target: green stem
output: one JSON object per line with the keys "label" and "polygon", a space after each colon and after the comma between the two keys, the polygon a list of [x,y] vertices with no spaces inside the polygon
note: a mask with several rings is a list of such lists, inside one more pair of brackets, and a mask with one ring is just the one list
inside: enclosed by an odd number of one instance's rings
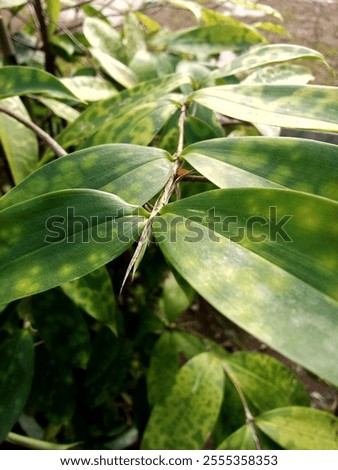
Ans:
{"label": "green stem", "polygon": [[183,150],[184,144],[184,127],[187,110],[187,105],[185,102],[181,108],[181,112],[178,124],[179,131],[179,135],[177,149],[173,156],[174,160],[173,172],[166,184],[161,195],[157,200],[147,221],[140,237],[134,254],[129,264],[121,286],[120,293],[121,294],[126,281],[133,268],[138,265],[138,261],[142,256],[149,241],[151,234],[152,223],[159,212],[169,201],[170,198],[174,191],[177,184],[181,179],[181,177],[177,176],[177,172],[181,165],[180,156]]}
{"label": "green stem", "polygon": [[262,446],[257,433],[255,424],[255,420],[250,410],[248,403],[239,383],[236,378],[229,369],[226,364],[223,364],[223,367],[226,373],[230,380],[233,384],[238,394],[243,406],[247,423],[250,429],[257,450],[263,450]]}
{"label": "green stem", "polygon": [[47,143],[47,144],[54,152],[58,157],[62,157],[67,155],[67,152],[50,136],[38,126],[34,123],[26,119],[14,112],[1,107],[0,108],[0,113],[4,113],[20,122],[35,133],[39,137]]}
{"label": "green stem", "polygon": [[81,443],[79,442],[63,445],[40,440],[10,432],[6,437],[6,441],[11,444],[33,450],[66,450],[74,448],[78,446]]}

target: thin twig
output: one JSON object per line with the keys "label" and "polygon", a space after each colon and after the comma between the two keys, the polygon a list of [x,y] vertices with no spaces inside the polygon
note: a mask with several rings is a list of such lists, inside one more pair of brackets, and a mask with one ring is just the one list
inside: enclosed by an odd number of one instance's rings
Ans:
{"label": "thin twig", "polygon": [[263,450],[262,446],[258,437],[255,425],[255,420],[250,410],[248,403],[240,385],[227,366],[223,363],[223,367],[226,373],[230,380],[233,384],[238,394],[244,409],[246,421],[250,429],[257,450]]}
{"label": "thin twig", "polygon": [[153,221],[163,207],[168,203],[171,196],[175,189],[177,182],[181,180],[181,176],[177,176],[177,171],[180,167],[181,163],[180,160],[180,156],[183,150],[184,144],[184,127],[187,110],[187,106],[185,102],[181,108],[181,112],[178,124],[179,131],[179,135],[177,149],[173,156],[175,160],[174,161],[173,172],[166,184],[160,196],[157,200],[147,221],[140,237],[134,254],[129,264],[121,286],[120,293],[121,294],[126,281],[129,275],[133,269],[143,251],[145,245],[149,243]]}
{"label": "thin twig", "polygon": [[43,50],[45,54],[45,65],[46,71],[54,75],[56,71],[55,68],[55,57],[52,51],[49,36],[47,25],[46,26],[41,0],[34,0],[34,4],[37,17],[39,22],[40,28],[40,32],[43,44]]}
{"label": "thin twig", "polygon": [[63,157],[67,155],[67,152],[49,135],[38,126],[34,123],[26,119],[14,112],[1,107],[0,108],[0,112],[1,112],[15,119],[31,130],[39,137],[47,143],[47,144],[54,152],[58,157]]}

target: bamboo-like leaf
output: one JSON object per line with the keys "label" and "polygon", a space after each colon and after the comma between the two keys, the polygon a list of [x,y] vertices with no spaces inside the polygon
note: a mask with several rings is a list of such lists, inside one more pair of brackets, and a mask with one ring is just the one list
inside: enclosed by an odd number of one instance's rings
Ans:
{"label": "bamboo-like leaf", "polygon": [[99,77],[83,76],[74,76],[76,77],[64,78],[60,79],[61,82],[71,90],[78,99],[89,102],[103,100],[117,94],[117,90],[112,84],[105,80]]}
{"label": "bamboo-like leaf", "polygon": [[183,84],[190,82],[190,78],[186,75],[178,75],[170,75],[147,82],[142,83],[131,89],[124,91],[101,102],[93,104],[85,111],[81,115],[76,121],[62,132],[57,140],[65,149],[71,145],[79,145],[84,139],[88,139],[93,133],[101,128],[108,119],[115,119],[132,110],[138,105],[153,102],[174,90]]}
{"label": "bamboo-like leaf", "polygon": [[287,190],[244,188],[211,191],[167,205],[162,211],[163,216],[152,225],[157,240],[168,261],[190,284],[218,310],[246,330],[289,358],[299,363],[332,383],[338,384],[336,333],[338,325],[337,310],[337,300],[336,231],[333,221],[338,216],[338,204],[327,199]]}
{"label": "bamboo-like leaf", "polygon": [[42,70],[31,67],[23,66],[6,66],[0,68],[0,99],[17,95],[26,95],[31,93],[40,94],[62,99],[66,99],[77,100],[74,94],[55,77],[49,73]]}
{"label": "bamboo-like leaf", "polygon": [[54,161],[34,172],[31,176],[0,198],[0,210],[14,204],[28,200],[40,195],[64,189],[79,188],[87,188],[100,190],[113,193],[133,204],[142,205],[159,192],[168,180],[173,170],[173,165],[170,155],[164,150],[124,144],[114,144],[95,147],[75,152],[64,158]]}
{"label": "bamboo-like leaf", "polygon": [[[117,143],[121,142],[146,146],[150,143],[169,119],[177,110],[177,104],[170,99],[170,94],[168,98],[136,106],[131,110],[114,119],[108,119],[106,123],[80,147],[85,148],[108,143]],[[179,94],[176,98],[180,99],[182,98]]]}
{"label": "bamboo-like leaf", "polygon": [[57,116],[69,122],[72,122],[79,117],[80,113],[80,112],[70,106],[67,105],[59,101],[55,100],[51,98],[39,98],[39,101],[47,107]]}
{"label": "bamboo-like leaf", "polygon": [[163,283],[163,294],[160,300],[160,306],[164,313],[166,318],[170,322],[174,322],[180,314],[187,310],[194,300],[195,292],[185,280],[180,279],[181,283],[178,282],[175,276],[172,272],[169,272],[166,278]]}
{"label": "bamboo-like leaf", "polygon": [[298,405],[305,406],[309,405],[309,399],[305,387],[292,371],[271,356],[263,354],[251,352],[239,352],[231,355],[225,360],[227,369],[235,378],[246,396],[260,413],[273,409],[287,406]]}
{"label": "bamboo-like leaf", "polygon": [[101,51],[99,49],[91,48],[90,51],[94,58],[96,58],[102,67],[109,76],[126,88],[130,88],[135,86],[138,82],[138,78],[134,72],[128,67],[120,61]]}
{"label": "bamboo-like leaf", "polygon": [[253,438],[252,433],[250,427],[246,424],[233,433],[224,440],[217,448],[219,450],[257,450],[255,442]]}
{"label": "bamboo-like leaf", "polygon": [[278,65],[264,67],[254,71],[240,83],[243,85],[254,84],[263,84],[286,85],[305,85],[314,78],[308,68],[299,65],[291,64],[276,64]]}
{"label": "bamboo-like leaf", "polygon": [[55,30],[59,16],[61,9],[61,4],[60,0],[47,0],[46,3],[46,12],[48,16],[49,21],[48,22],[48,29],[49,37],[53,37],[52,36]]}
{"label": "bamboo-like leaf", "polygon": [[270,64],[298,59],[314,59],[323,61],[326,65],[325,57],[320,53],[312,49],[302,46],[286,44],[276,44],[270,45],[258,46],[243,54],[238,56],[229,64],[213,71],[208,78],[214,78],[225,77],[242,72],[247,72],[248,70]]}
{"label": "bamboo-like leaf", "polygon": [[195,28],[191,28],[183,30],[163,36],[155,36],[152,42],[155,47],[166,47],[169,52],[174,53],[180,53],[201,56],[206,56],[218,53],[227,48],[231,48],[238,51],[242,51],[251,46],[265,41],[263,36],[251,28],[243,24],[238,25],[237,23],[225,25],[220,24]]}
{"label": "bamboo-like leaf", "polygon": [[197,143],[186,148],[181,155],[197,170],[220,188],[233,187],[283,187],[311,193],[338,200],[338,147],[334,145],[305,139],[292,138],[246,137],[245,139],[237,138],[216,139]]}
{"label": "bamboo-like leaf", "polygon": [[196,356],[184,365],[177,374],[175,384],[163,403],[156,404],[152,412],[143,437],[142,450],[153,449],[161,449],[170,450],[187,449],[191,450],[203,448],[209,434],[215,425],[222,401],[223,394],[224,378],[220,361],[211,353],[203,353]]}
{"label": "bamboo-like leaf", "polygon": [[83,24],[83,33],[85,37],[91,46],[92,47],[104,53],[117,58],[121,58],[122,44],[120,35],[111,25],[99,18],[91,17],[85,17]]}
{"label": "bamboo-like leaf", "polygon": [[1,343],[0,350],[0,442],[2,442],[10,431],[22,412],[29,395],[34,369],[34,349],[31,334],[27,331],[19,331]]}
{"label": "bamboo-like leaf", "polygon": [[123,253],[134,240],[144,225],[146,212],[125,202],[116,196],[93,190],[72,189],[50,193],[13,206],[0,212],[0,262],[2,267],[0,276],[1,296],[3,303],[47,290],[85,275],[110,261]]}
{"label": "bamboo-like leaf", "polygon": [[284,448],[290,450],[338,450],[338,419],[330,413],[305,407],[289,407],[273,410],[265,413],[256,419],[256,423],[259,428],[272,439]]}
{"label": "bamboo-like leaf", "polygon": [[338,132],[338,109],[335,104],[338,100],[338,89],[334,87],[310,85],[306,86],[288,85],[229,85],[201,89],[192,94],[192,100],[222,114],[241,120],[284,127],[304,129],[314,129],[327,131]]}
{"label": "bamboo-like leaf", "polygon": [[202,342],[196,337],[189,333],[164,331],[157,342],[152,353],[149,369],[147,376],[147,381],[148,399],[151,406],[159,403],[163,403],[165,399],[169,394],[175,382],[176,375],[179,370],[182,357],[188,360],[204,351],[205,353],[205,348]]}
{"label": "bamboo-like leaf", "polygon": [[[0,140],[5,153],[15,183],[17,184],[36,169],[38,162],[38,144],[36,134],[15,119],[0,112]],[[0,101],[0,106],[5,109],[12,111],[24,118],[30,120],[29,114],[19,97],[12,97]]]}
{"label": "bamboo-like leaf", "polygon": [[77,305],[94,318],[99,321],[106,324],[116,333],[116,306],[114,294],[110,277],[108,271],[104,266],[84,276],[71,282],[62,285],[61,287],[64,293]]}
{"label": "bamboo-like leaf", "polygon": [[144,35],[136,16],[132,13],[128,13],[125,17],[123,21],[124,45],[127,56],[131,60],[138,51],[146,50],[146,45]]}

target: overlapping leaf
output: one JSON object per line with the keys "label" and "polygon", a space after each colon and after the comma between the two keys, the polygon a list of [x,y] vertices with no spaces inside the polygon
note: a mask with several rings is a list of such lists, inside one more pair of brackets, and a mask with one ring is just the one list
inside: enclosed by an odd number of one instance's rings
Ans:
{"label": "overlapping leaf", "polygon": [[174,90],[184,83],[189,83],[190,79],[187,75],[170,75],[147,82],[142,83],[131,89],[122,92],[101,102],[92,104],[75,122],[63,131],[57,140],[65,149],[71,145],[79,145],[84,139],[88,139],[95,131],[100,129],[107,119],[116,119],[126,113],[133,110],[137,105],[149,102],[153,102],[157,99]]}
{"label": "overlapping leaf", "polygon": [[292,191],[248,188],[211,191],[170,204],[162,210],[163,217],[154,226],[154,233],[167,259],[188,282],[218,310],[245,329],[288,357],[298,362],[332,383],[338,384],[336,338],[336,332],[338,325],[336,295],[337,270],[335,258],[336,236],[334,224],[329,222],[337,218],[338,204],[326,199]]}
{"label": "overlapping leaf", "polygon": [[289,85],[229,85],[201,89],[192,94],[192,100],[222,114],[245,121],[278,126],[305,129],[313,129],[336,132],[338,131],[338,109],[335,104],[338,100],[338,89],[334,87],[310,85],[305,86]]}
{"label": "overlapping leaf", "polygon": [[146,212],[128,204],[116,196],[108,193],[92,190],[73,189],[53,192],[10,207],[0,212],[0,262],[2,267],[0,277],[2,289],[2,302],[4,303],[46,290],[85,275],[120,255],[128,248],[144,225]]}
{"label": "overlapping leaf", "polygon": [[0,209],[32,198],[47,193],[64,189],[79,188],[85,188],[96,189],[113,193],[133,204],[142,205],[159,192],[171,175],[173,166],[170,155],[163,150],[123,144],[98,146],[75,152],[63,158],[50,163],[39,169],[0,199]]}
{"label": "overlapping leaf", "polygon": [[77,100],[74,94],[55,77],[49,73],[42,70],[31,67],[13,66],[0,67],[0,99],[18,95],[26,95],[30,93],[37,93],[61,99],[66,99]]}
{"label": "overlapping leaf", "polygon": [[293,138],[248,137],[244,139],[238,138],[217,139],[196,143],[186,148],[181,155],[197,170],[220,188],[231,187],[283,187],[311,193],[338,200],[338,149],[335,145],[304,139]]}
{"label": "overlapping leaf", "polygon": [[[171,95],[164,99],[136,106],[135,108],[113,119],[108,119],[106,123],[80,147],[85,148],[108,143],[115,143],[122,142],[140,145],[149,145],[154,138],[164,125],[177,109],[177,104],[170,99]],[[177,99],[182,98],[178,94]]]}

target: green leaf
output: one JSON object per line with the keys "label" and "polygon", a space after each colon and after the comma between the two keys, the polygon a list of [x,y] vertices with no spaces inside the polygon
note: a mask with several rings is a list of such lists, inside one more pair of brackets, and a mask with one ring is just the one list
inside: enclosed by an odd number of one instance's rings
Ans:
{"label": "green leaf", "polygon": [[284,187],[314,194],[338,200],[338,171],[337,167],[338,149],[335,145],[314,141],[308,139],[269,137],[247,137],[245,138],[233,138],[217,139],[196,143],[186,148],[183,152],[182,157],[197,170],[220,188],[249,186],[254,187]]}
{"label": "green leaf", "polygon": [[224,378],[220,361],[211,353],[203,353],[196,356],[184,365],[177,374],[175,383],[171,391],[163,403],[155,405],[152,412],[143,437],[142,450],[153,449],[173,450],[184,449],[202,449],[207,440],[209,434],[215,425],[222,401],[223,394]]}
{"label": "green leaf", "polygon": [[114,294],[110,277],[108,271],[104,266],[84,276],[71,282],[62,285],[61,287],[64,293],[77,305],[94,318],[99,321],[106,324],[116,333],[116,306]]}
{"label": "green leaf", "polygon": [[116,94],[117,94],[117,90],[112,84],[105,80],[99,77],[83,76],[74,76],[76,77],[64,78],[60,79],[61,82],[70,89],[79,100],[90,102],[95,101],[106,99]]}
{"label": "green leaf", "polygon": [[206,350],[203,343],[196,337],[189,333],[165,331],[160,337],[155,346],[152,353],[147,378],[148,400],[151,406],[159,403],[163,403],[165,399],[169,394],[175,382],[176,375],[179,370],[182,359],[188,360]]}
{"label": "green leaf", "polygon": [[50,193],[13,206],[0,212],[0,263],[2,267],[0,278],[2,289],[2,302],[4,303],[46,290],[83,276],[117,257],[129,247],[144,225],[146,212],[134,206],[130,206],[117,196],[94,190],[73,189]]}
{"label": "green leaf", "polygon": [[332,221],[337,218],[338,204],[327,199],[287,190],[243,188],[211,191],[167,205],[162,211],[163,216],[153,223],[153,230],[161,249],[170,263],[194,288],[219,311],[243,328],[289,358],[299,363],[332,383],[338,384],[336,330],[338,325],[336,296],[337,269],[335,256],[336,246],[336,229]]}
{"label": "green leaf", "polygon": [[144,35],[142,30],[136,17],[134,13],[128,13],[124,18],[123,23],[124,43],[125,50],[128,58],[130,59],[139,51],[146,50],[146,45]]}
{"label": "green leaf", "polygon": [[[85,148],[108,143],[115,143],[122,142],[147,146],[151,142],[171,116],[177,111],[177,104],[171,100],[171,95],[168,96],[155,102],[140,104],[129,111],[113,119],[107,119],[106,123],[80,147]],[[176,99],[182,98],[179,94]]]}
{"label": "green leaf", "polygon": [[48,32],[50,38],[54,33],[61,9],[61,5],[60,0],[46,0],[46,12],[48,16]]}
{"label": "green leaf", "polygon": [[99,49],[91,48],[90,51],[93,56],[100,64],[106,73],[114,80],[119,83],[126,88],[130,88],[135,86],[138,82],[138,78],[134,72],[128,67],[120,61],[101,51]]}
{"label": "green leaf", "polygon": [[31,67],[23,66],[6,66],[0,68],[0,99],[17,95],[26,95],[32,93],[44,94],[45,95],[61,99],[66,99],[77,100],[73,93],[66,87],[54,76],[42,70]]}
{"label": "green leaf", "polygon": [[201,89],[197,91],[191,96],[192,100],[222,114],[241,120],[284,127],[307,129],[313,129],[336,132],[338,131],[338,110],[335,104],[338,100],[338,89],[334,87],[310,85],[305,86],[289,85],[228,85]]}
{"label": "green leaf", "polygon": [[28,398],[32,381],[34,368],[34,350],[32,338],[28,331],[19,331],[1,343],[0,350],[0,442],[2,442],[10,431],[22,412]]}
{"label": "green leaf", "polygon": [[52,358],[64,365],[81,368],[85,368],[89,359],[91,349],[89,333],[87,326],[79,309],[64,295],[58,290],[51,290],[51,291],[32,297],[32,310],[34,325],[44,343]]}
{"label": "green leaf", "polygon": [[129,111],[133,110],[137,105],[155,101],[185,83],[190,83],[189,77],[185,75],[170,75],[147,82],[142,83],[131,89],[122,92],[101,102],[93,104],[85,111],[84,111],[76,121],[62,132],[57,140],[65,149],[71,145],[79,145],[84,139],[88,139],[94,132],[100,129],[107,119],[116,119]]}
{"label": "green leaf", "polygon": [[278,35],[283,36],[290,37],[289,33],[285,27],[279,24],[263,21],[265,22],[254,22],[252,26],[257,29],[260,29],[264,31],[268,31]]}
{"label": "green leaf", "polygon": [[34,172],[31,176],[0,198],[0,209],[2,209],[37,196],[64,189],[79,188],[88,188],[111,192],[133,204],[142,205],[159,192],[168,180],[173,170],[173,166],[170,155],[164,150],[124,144],[113,144],[100,146],[78,151],[65,157],[54,161]]}
{"label": "green leaf", "polygon": [[79,117],[80,113],[76,110],[71,107],[59,101],[49,98],[39,98],[39,101],[47,107],[57,116],[67,121],[72,122]]}
{"label": "green leaf", "polygon": [[217,448],[217,450],[257,450],[255,442],[253,438],[251,430],[248,425],[244,425],[225,439]]}
{"label": "green leaf", "polygon": [[[15,183],[17,184],[36,169],[38,161],[38,142],[35,134],[25,126],[12,117],[0,112],[0,140],[3,148]],[[29,115],[25,107],[19,97],[12,97],[0,101],[0,107],[13,112],[30,121]]]}
{"label": "green leaf", "polygon": [[139,11],[136,11],[135,14],[136,18],[143,24],[150,33],[154,33],[159,31],[161,29],[161,25],[156,21],[143,13]]}
{"label": "green leaf", "polygon": [[242,72],[246,72],[251,69],[265,65],[298,59],[315,59],[323,61],[326,65],[325,57],[320,53],[312,49],[305,47],[296,45],[284,44],[276,44],[270,45],[258,46],[243,54],[237,57],[229,64],[213,71],[208,78],[217,78],[230,76]]}
{"label": "green leaf", "polygon": [[[224,440],[218,445],[217,450],[257,450],[256,444],[250,427],[246,424],[241,427],[234,432]],[[280,450],[280,448],[277,444],[272,441],[264,434],[258,429],[256,427],[255,431],[263,450]]]}
{"label": "green leaf", "polygon": [[276,85],[305,85],[314,78],[313,76],[307,68],[299,65],[289,64],[278,64],[273,66],[269,66],[256,70],[247,77],[241,82],[242,85],[255,84],[268,84],[270,83]]}
{"label": "green leaf", "polygon": [[291,450],[338,450],[338,441],[337,437],[338,429],[338,421],[336,417],[326,412],[309,408],[297,407],[288,407],[270,411],[260,416],[256,419],[256,423],[259,428],[272,439],[286,449]]}
{"label": "green leaf", "polygon": [[91,46],[96,49],[102,52],[111,56],[119,58],[121,54],[122,46],[122,41],[119,33],[110,25],[105,21],[101,19],[93,17],[85,17],[83,24],[83,33],[85,37]]}
{"label": "green leaf", "polygon": [[263,354],[251,352],[237,352],[225,359],[226,368],[237,381],[246,396],[260,413],[276,408],[280,408],[285,406],[298,405],[306,406],[309,405],[309,399],[305,388],[303,384],[296,376],[293,372],[271,356]]}
{"label": "green leaf", "polygon": [[180,53],[198,56],[206,56],[218,53],[228,48],[241,51],[253,45],[264,41],[263,36],[251,28],[243,24],[229,24],[225,26],[221,24],[216,25],[185,29],[178,32],[172,33],[162,37],[158,36],[153,39],[152,45],[156,47],[167,47],[167,50],[172,53]]}
{"label": "green leaf", "polygon": [[[194,290],[190,286],[186,281],[182,279],[180,284],[176,279],[173,273],[170,271],[163,283],[163,295],[161,299],[160,305],[168,321],[171,322],[175,321],[177,317],[190,307],[193,301],[195,294]],[[185,286],[183,287],[181,286],[181,282]]]}

